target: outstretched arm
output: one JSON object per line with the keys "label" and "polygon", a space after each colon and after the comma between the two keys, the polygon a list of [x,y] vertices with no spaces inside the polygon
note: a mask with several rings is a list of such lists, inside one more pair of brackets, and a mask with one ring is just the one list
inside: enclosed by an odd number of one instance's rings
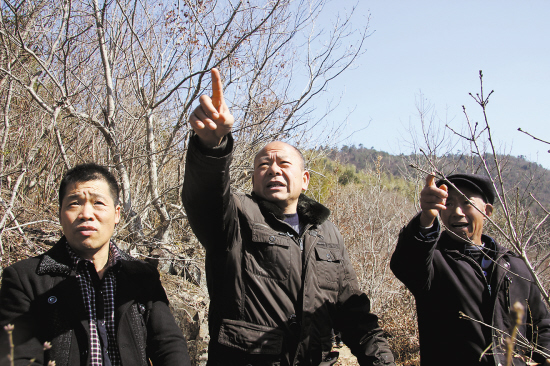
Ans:
{"label": "outstretched arm", "polygon": [[446,198],[448,197],[448,190],[446,186],[442,185],[438,188],[434,183],[435,178],[433,174],[426,177],[426,183],[420,194],[420,204],[422,211],[410,221],[408,225],[401,230],[396,248],[391,258],[390,267],[394,274],[399,279],[415,294],[419,292],[430,288],[433,275],[433,257],[435,246],[437,242],[439,234],[439,226],[436,219],[440,211],[445,209]]}
{"label": "outstretched arm", "polygon": [[194,111],[190,117],[189,122],[194,131],[190,139],[187,153],[185,173],[182,192],[182,200],[190,224],[195,234],[203,246],[207,249],[224,250],[230,243],[234,206],[231,199],[230,190],[230,169],[233,140],[230,132],[234,119],[224,101],[222,84],[218,70],[212,69],[212,97],[204,95],[200,97],[200,104]]}

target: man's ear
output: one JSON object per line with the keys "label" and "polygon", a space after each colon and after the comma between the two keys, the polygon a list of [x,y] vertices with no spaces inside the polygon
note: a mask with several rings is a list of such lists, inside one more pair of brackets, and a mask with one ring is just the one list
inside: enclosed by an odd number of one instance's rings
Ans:
{"label": "man's ear", "polygon": [[[490,217],[493,213],[493,205],[489,203],[486,203],[485,206],[485,212],[486,216]],[[485,220],[485,217],[484,218]]]}
{"label": "man's ear", "polygon": [[309,184],[310,176],[309,170],[308,172],[307,170],[303,172],[303,179],[302,190],[306,192]]}
{"label": "man's ear", "polygon": [[121,212],[121,207],[120,205],[116,205],[115,208],[115,225],[119,223],[120,222]]}

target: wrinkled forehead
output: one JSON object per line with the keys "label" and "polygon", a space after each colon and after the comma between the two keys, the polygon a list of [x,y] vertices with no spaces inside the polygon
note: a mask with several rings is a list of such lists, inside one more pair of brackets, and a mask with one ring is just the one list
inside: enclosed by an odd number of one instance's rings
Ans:
{"label": "wrinkled forehead", "polygon": [[64,198],[72,198],[84,196],[103,197],[107,197],[112,198],[110,188],[107,181],[100,179],[95,180],[81,181],[72,182],[67,185],[66,193]]}
{"label": "wrinkled forehead", "polygon": [[274,142],[267,145],[258,152],[255,157],[254,161],[265,160],[270,160],[274,158],[283,159],[288,159],[301,160],[300,156],[296,149],[292,146],[286,143],[282,142]]}

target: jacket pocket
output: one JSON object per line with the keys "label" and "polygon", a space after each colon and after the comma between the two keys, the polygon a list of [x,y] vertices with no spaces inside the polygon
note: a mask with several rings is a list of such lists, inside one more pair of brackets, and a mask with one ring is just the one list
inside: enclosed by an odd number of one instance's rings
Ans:
{"label": "jacket pocket", "polygon": [[316,264],[319,284],[321,288],[338,291],[339,286],[339,281],[342,257],[338,247],[334,249],[322,245],[325,243],[320,243],[315,247],[316,259]]}
{"label": "jacket pocket", "polygon": [[246,244],[245,249],[246,267],[247,271],[254,275],[277,280],[286,280],[289,276],[291,261],[291,250],[290,245],[293,244],[292,239],[285,235],[280,233],[268,230],[263,226],[255,225],[252,230],[252,242]]}
{"label": "jacket pocket", "polygon": [[218,338],[218,342],[223,345],[241,350],[249,354],[278,355],[282,352],[284,333],[282,330],[268,326],[264,326],[237,320],[223,319]]}

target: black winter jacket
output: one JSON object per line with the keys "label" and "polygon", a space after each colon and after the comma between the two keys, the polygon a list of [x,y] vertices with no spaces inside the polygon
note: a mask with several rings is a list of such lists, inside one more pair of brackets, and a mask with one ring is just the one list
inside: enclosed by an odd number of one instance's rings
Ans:
{"label": "black winter jacket", "polygon": [[209,317],[210,340],[208,365],[329,365],[336,362],[338,356],[331,353],[331,328],[341,330],[343,340],[357,357],[361,365],[394,365],[393,357],[378,325],[376,316],[370,313],[369,299],[360,290],[339,230],[328,220],[329,209],[303,195],[299,199],[298,210],[300,220],[306,223],[303,235],[299,236],[284,220],[284,215],[277,206],[254,195],[230,193],[229,167],[231,162],[232,139],[229,134],[226,149],[214,156],[214,151],[200,147],[193,137],[190,142],[182,196],[187,215],[194,232],[206,250],[206,274],[211,301]]}
{"label": "black winter jacket", "polygon": [[[66,249],[66,240],[64,236],[54,247],[42,255],[21,261],[4,269],[0,298],[0,326],[14,323],[15,365],[28,365],[31,358],[37,359],[31,365],[46,365],[49,360],[54,360],[57,366],[87,365],[89,361],[89,326],[80,290],[70,256]],[[116,275],[115,314],[117,338],[122,364],[126,366],[149,366],[148,358],[156,366],[169,365],[186,366],[190,365],[186,342],[169,309],[167,298],[155,268],[120,251],[122,259]],[[8,364],[8,347],[6,333],[1,329],[0,365]],[[47,341],[52,343],[51,349],[44,352],[42,344]]]}
{"label": "black winter jacket", "polygon": [[[549,314],[538,289],[524,262],[516,255],[500,246],[490,237],[483,235],[482,239],[486,246],[494,251],[495,260],[485,276],[480,265],[471,257],[465,254],[465,244],[452,239],[446,232],[440,234],[437,222],[432,234],[424,236],[420,233],[418,215],[400,232],[399,240],[391,261],[391,268],[395,275],[410,289],[416,300],[420,342],[421,366],[440,365],[506,365],[506,353],[505,338],[512,324],[511,306],[518,301],[525,307],[526,316],[518,330],[522,337],[545,349],[546,353],[550,353],[550,323]],[[528,347],[519,347],[519,341],[516,350],[517,354],[531,356],[538,362],[544,362],[544,357]],[[514,357],[513,365],[526,365],[524,357]]]}

